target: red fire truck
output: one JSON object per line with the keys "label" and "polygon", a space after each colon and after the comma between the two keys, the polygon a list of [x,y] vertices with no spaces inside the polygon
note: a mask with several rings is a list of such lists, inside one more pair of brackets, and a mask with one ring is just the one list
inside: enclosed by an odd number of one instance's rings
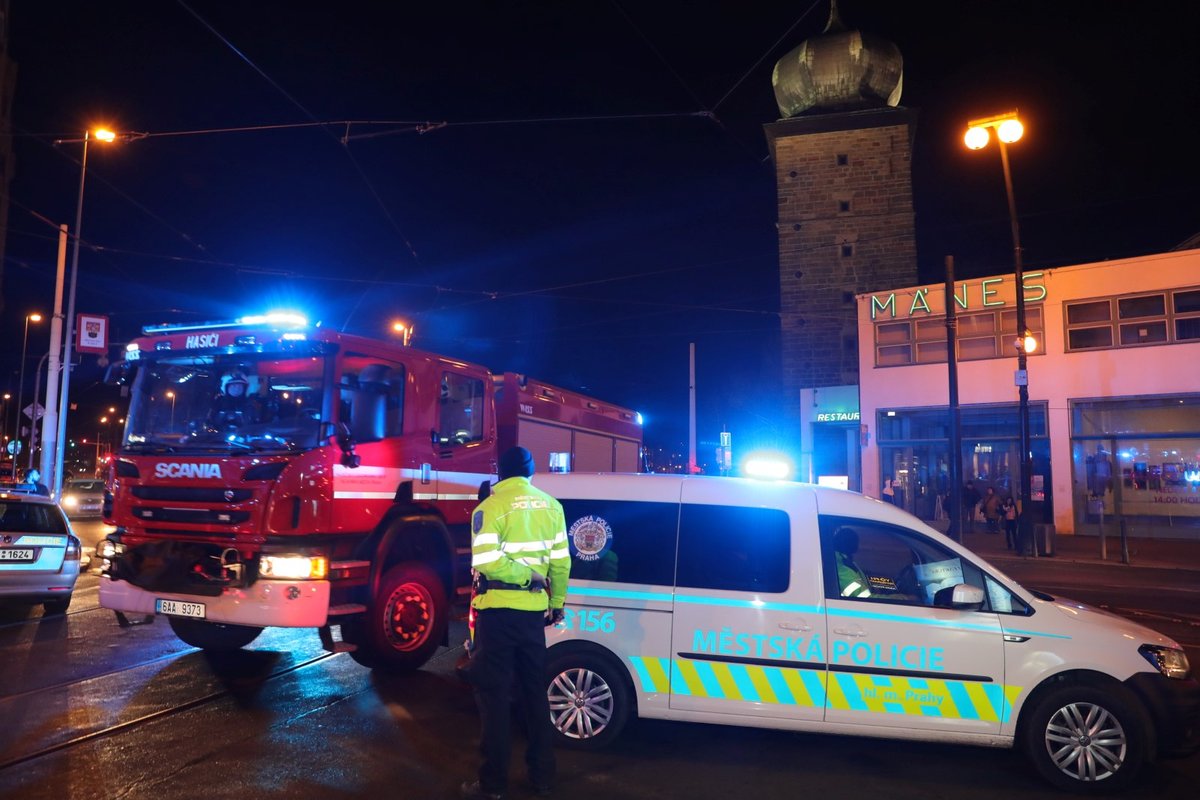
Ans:
{"label": "red fire truck", "polygon": [[318,628],[324,645],[377,669],[414,669],[447,640],[447,621],[456,600],[470,594],[468,520],[484,481],[495,476],[499,452],[518,443],[531,450],[540,471],[637,472],[641,463],[641,422],[636,412],[514,374],[493,375],[486,368],[390,342],[339,333],[284,314],[221,323],[147,327],[109,374],[130,394],[124,437],[107,474],[104,517],[117,530],[98,547],[102,568],[100,602],[128,625],[136,615],[165,616],[177,636],[190,645],[211,649],[242,648],[268,626]]}

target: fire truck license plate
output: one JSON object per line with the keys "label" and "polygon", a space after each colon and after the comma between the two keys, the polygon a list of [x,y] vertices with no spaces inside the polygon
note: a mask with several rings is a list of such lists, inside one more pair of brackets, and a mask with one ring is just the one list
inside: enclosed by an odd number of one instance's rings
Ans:
{"label": "fire truck license plate", "polygon": [[162,614],[204,619],[206,615],[206,608],[204,604],[162,599],[156,599],[156,613]]}
{"label": "fire truck license plate", "polygon": [[20,548],[22,549],[5,548],[0,550],[0,561],[30,561],[34,560],[34,551],[31,549]]}

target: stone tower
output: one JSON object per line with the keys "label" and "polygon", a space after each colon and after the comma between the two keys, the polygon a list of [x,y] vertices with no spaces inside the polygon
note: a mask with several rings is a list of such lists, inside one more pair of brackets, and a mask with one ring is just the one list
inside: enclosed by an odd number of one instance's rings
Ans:
{"label": "stone tower", "polygon": [[917,270],[910,160],[915,113],[898,106],[902,87],[902,56],[894,44],[878,37],[848,29],[841,20],[834,0],[826,30],[785,55],[774,67],[773,84],[782,119],[765,126],[777,179],[783,382],[786,406],[795,409],[801,389],[858,383],[858,347],[873,347],[873,342],[857,342],[855,294],[917,283]]}

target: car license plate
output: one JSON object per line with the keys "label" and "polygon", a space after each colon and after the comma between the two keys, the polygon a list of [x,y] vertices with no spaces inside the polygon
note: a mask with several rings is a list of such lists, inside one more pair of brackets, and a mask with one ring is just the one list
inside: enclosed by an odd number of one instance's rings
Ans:
{"label": "car license plate", "polygon": [[34,550],[26,548],[4,548],[0,550],[0,561],[34,561]]}
{"label": "car license plate", "polygon": [[156,613],[177,616],[205,619],[206,613],[206,608],[204,604],[163,599],[156,599]]}

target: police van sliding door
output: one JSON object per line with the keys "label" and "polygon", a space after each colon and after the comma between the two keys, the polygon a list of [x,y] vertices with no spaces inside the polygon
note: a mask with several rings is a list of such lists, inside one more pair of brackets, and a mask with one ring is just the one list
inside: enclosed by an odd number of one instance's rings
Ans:
{"label": "police van sliding door", "polygon": [[984,589],[982,574],[968,559],[917,532],[889,524],[847,517],[821,516],[821,550],[828,607],[828,644],[829,674],[826,722],[999,735],[1001,722],[1011,717],[1012,702],[1021,690],[1004,685],[1004,636],[997,614],[987,610],[952,609],[941,604],[954,585],[966,583]]}
{"label": "police van sliding door", "polygon": [[820,590],[820,570],[813,555],[813,537],[808,533],[808,553],[798,549],[806,523],[816,517],[811,493],[792,486],[763,484],[747,499],[745,485],[696,480],[683,482],[672,633],[670,704],[672,711],[739,715],[745,725],[767,719],[821,720],[823,713],[825,673],[823,650],[824,620]]}

